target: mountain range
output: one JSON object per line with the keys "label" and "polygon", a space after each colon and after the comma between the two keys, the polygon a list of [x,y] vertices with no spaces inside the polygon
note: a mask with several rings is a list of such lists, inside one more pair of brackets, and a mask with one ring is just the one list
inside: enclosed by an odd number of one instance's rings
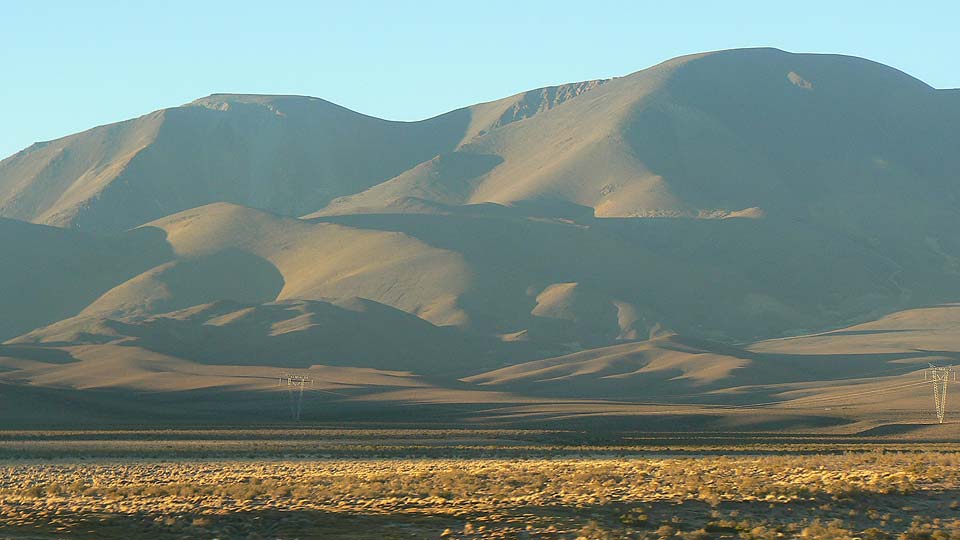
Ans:
{"label": "mountain range", "polygon": [[[225,391],[248,400],[276,393],[276,374],[293,368],[311,374],[327,389],[350,387],[356,395],[327,398],[347,405],[507,403],[517,407],[555,407],[565,399],[586,412],[599,403],[664,403],[696,406],[793,403],[862,391],[915,408],[914,387],[898,389],[928,361],[949,361],[960,349],[960,342],[948,338],[960,293],[960,182],[960,90],[938,90],[896,69],[856,57],[745,49],[683,56],[623,77],[537,89],[416,122],[383,121],[313,97],[216,94],[182,105],[32,146],[0,162],[0,387],[20,401],[38,393],[97,403],[109,420],[114,392],[147,392],[206,404]],[[57,408],[38,413],[39,422],[71,417]]]}

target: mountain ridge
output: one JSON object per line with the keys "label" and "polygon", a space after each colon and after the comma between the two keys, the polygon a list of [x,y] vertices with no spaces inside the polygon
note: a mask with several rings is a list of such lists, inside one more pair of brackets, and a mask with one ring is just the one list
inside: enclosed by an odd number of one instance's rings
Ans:
{"label": "mountain ridge", "polygon": [[[904,382],[921,363],[956,357],[954,304],[960,301],[960,156],[957,152],[960,90],[938,90],[900,71],[856,56],[796,54],[769,48],[702,53],[673,59],[626,76],[536,89],[414,122],[387,122],[320,99],[301,96],[218,94],[32,147],[0,162],[0,379],[12,384],[167,392],[268,392],[276,369],[301,369],[343,381],[358,376],[357,403],[462,403],[541,407],[561,399],[645,401],[732,404],[787,402]],[[903,392],[897,403],[915,403]]]}
{"label": "mountain ridge", "polygon": [[[248,94],[213,94],[187,103],[34,145],[0,161],[0,216],[102,232],[125,230],[176,211],[223,200],[291,215],[304,214],[322,207],[329,198],[373,185],[448,150],[481,132],[533,115],[577,94],[586,83],[574,83],[527,92],[413,122],[384,120],[359,113],[325,100],[307,96]],[[171,200],[158,185],[180,177],[179,196],[191,202]],[[375,160],[350,157],[351,148],[371,146],[383,148]],[[191,184],[206,185],[210,193],[190,195]],[[209,142],[224,138],[235,139],[231,146],[219,147]],[[304,138],[319,147],[301,147],[295,140]],[[545,104],[531,97],[542,91]],[[263,183],[278,177],[287,184]],[[224,175],[233,183],[224,183],[215,177]],[[124,215],[97,217],[108,211]],[[318,170],[321,187],[316,188]]]}

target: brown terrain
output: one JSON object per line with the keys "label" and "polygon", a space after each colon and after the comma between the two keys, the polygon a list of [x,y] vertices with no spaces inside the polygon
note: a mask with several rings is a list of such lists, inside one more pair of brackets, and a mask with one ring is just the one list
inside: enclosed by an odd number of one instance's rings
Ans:
{"label": "brown terrain", "polygon": [[319,422],[632,426],[658,430],[783,430],[955,437],[958,423],[934,427],[932,388],[923,378],[927,364],[951,365],[960,351],[960,212],[959,93],[935,88],[887,66],[857,58],[748,48],[681,57],[623,77],[539,89],[416,122],[386,122],[310,97],[221,94],[32,146],[0,162],[0,421],[6,426],[162,423],[254,424],[288,419],[296,395],[282,378],[288,372],[311,379],[303,399],[303,420]]}

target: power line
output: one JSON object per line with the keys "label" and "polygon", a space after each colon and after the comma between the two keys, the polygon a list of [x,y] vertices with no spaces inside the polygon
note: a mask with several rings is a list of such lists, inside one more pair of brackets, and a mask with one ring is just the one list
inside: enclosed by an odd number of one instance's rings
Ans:
{"label": "power line", "polygon": [[812,403],[826,402],[846,399],[857,398],[870,395],[894,391],[929,384],[925,381],[921,381],[891,386],[864,390],[840,394],[821,396],[810,396],[802,397],[791,400],[783,400],[740,405],[729,405],[721,406],[724,408],[753,408],[774,405],[789,405],[808,406]]}
{"label": "power line", "polygon": [[869,389],[837,395],[815,396],[810,396],[796,399],[792,402],[800,401],[806,403],[811,401],[815,402],[822,401],[832,401],[840,399],[845,399],[858,398],[871,395],[895,391],[908,388],[920,386],[927,383],[921,382],[912,382],[893,386]]}

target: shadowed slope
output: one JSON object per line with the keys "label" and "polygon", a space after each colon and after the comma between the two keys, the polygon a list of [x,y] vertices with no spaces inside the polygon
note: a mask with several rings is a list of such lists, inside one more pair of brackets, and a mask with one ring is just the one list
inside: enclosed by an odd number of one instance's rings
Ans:
{"label": "shadowed slope", "polygon": [[[903,308],[960,299],[960,244],[951,231],[960,226],[958,174],[960,166],[955,126],[960,120],[960,102],[955,91],[936,90],[902,72],[864,59],[833,55],[793,54],[773,49],[748,49],[691,55],[610,81],[538,115],[491,130],[457,149],[359,194],[339,199],[310,217],[406,232],[447,249],[472,252],[465,235],[445,229],[416,231],[398,218],[360,218],[349,213],[435,213],[436,204],[499,203],[512,207],[591,208],[601,221],[582,214],[572,219],[592,232],[559,232],[568,242],[538,239],[527,246],[547,241],[554,249],[525,248],[538,260],[509,261],[518,268],[538,268],[540,281],[524,277],[533,288],[560,283],[601,284],[612,301],[625,302],[681,333],[728,339],[752,339],[842,325]],[[637,253],[636,257],[582,246],[576,235]],[[485,243],[476,258],[492,257],[501,247]],[[469,236],[499,236],[506,243],[520,243],[515,237],[482,231]],[[542,269],[541,260],[550,260],[564,269]],[[546,216],[572,218],[556,211]],[[689,286],[669,287],[672,280]]]}
{"label": "shadowed slope", "polygon": [[[275,299],[319,299],[329,297],[359,297],[371,299],[421,316],[437,324],[466,324],[468,316],[458,305],[458,298],[469,285],[472,275],[458,254],[431,246],[402,233],[364,230],[332,224],[315,224],[228,204],[215,204],[183,212],[152,223],[148,226],[165,230],[168,240],[178,256],[185,258],[204,257],[227,250],[245,253],[267,262],[275,268],[283,278],[283,286]],[[252,282],[258,277],[247,273],[255,268],[241,267],[232,270]],[[220,273],[212,273],[206,279],[217,280]],[[186,301],[184,305],[194,305],[203,301]]]}
{"label": "shadowed slope", "polygon": [[468,316],[458,305],[458,298],[469,285],[472,276],[458,254],[432,247],[401,233],[359,230],[332,224],[312,224],[223,203],[184,212],[116,237],[94,237],[87,234],[8,220],[0,220],[6,256],[0,260],[0,285],[4,294],[3,318],[0,322],[0,337],[5,339],[74,315],[109,317],[122,317],[155,314],[223,299],[244,302],[269,302],[275,300],[357,296],[378,300],[441,324],[468,324]]}
{"label": "shadowed slope", "polygon": [[[920,373],[928,361],[954,360],[960,352],[916,350],[909,345],[926,334],[957,334],[955,306],[906,311],[868,324],[829,333],[756,343],[742,347],[670,335],[523,363],[454,380],[466,368],[484,370],[484,364],[502,357],[518,358],[529,352],[460,334],[375,303],[354,299],[323,302],[288,302],[254,305],[220,302],[156,316],[116,320],[79,317],[30,334],[0,347],[0,381],[42,389],[109,389],[117,393],[73,397],[78,403],[170,403],[175,409],[137,414],[150,418],[184,418],[203,408],[213,420],[248,406],[259,407],[277,400],[276,376],[292,366],[315,378],[326,407],[356,413],[412,406],[403,421],[439,414],[499,421],[553,421],[599,417],[681,417],[692,414],[727,417],[732,421],[758,414],[771,415],[771,427],[788,418],[799,424],[819,418],[832,423],[863,419],[863,427],[878,425],[892,417],[920,418],[930,406],[928,387]],[[845,340],[868,335],[882,340],[901,332],[912,335],[899,345],[887,344],[882,351],[844,352]],[[64,412],[38,412],[38,421],[52,421]],[[816,350],[789,351],[791,345],[815,342]],[[129,392],[150,392],[142,401]]]}
{"label": "shadowed slope", "polygon": [[467,377],[465,381],[495,389],[529,395],[561,397],[615,397],[642,401],[758,404],[805,408],[853,407],[863,410],[906,407],[921,413],[933,406],[921,371],[930,363],[945,365],[960,362],[960,307],[953,304],[901,311],[871,322],[829,332],[756,342],[738,347],[673,335],[636,343],[628,343],[533,361]]}
{"label": "shadowed slope", "polygon": [[0,218],[0,322],[0,343],[5,339],[76,314],[111,288],[154,266],[170,260],[174,257],[159,231],[138,230],[113,237],[95,237],[87,234]]}
{"label": "shadowed slope", "polygon": [[[716,52],[679,58],[626,77],[541,89],[415,123],[383,122],[314,98],[217,94],[190,104],[32,147],[0,164],[0,213],[107,231],[158,219],[113,239],[7,223],[1,227],[47,232],[33,237],[10,232],[10,258],[0,262],[12,299],[6,337],[80,313],[100,320],[140,318],[226,299],[252,304],[348,297],[368,298],[442,326],[454,326],[507,341],[544,345],[548,356],[671,333],[719,343],[746,342],[849,325],[908,307],[960,300],[960,253],[956,145],[960,106],[957,91],[936,90],[892,68],[857,58],[758,49]],[[307,220],[280,216],[316,210]],[[50,280],[69,284],[45,293]],[[234,201],[273,210],[255,210],[226,201]]]}
{"label": "shadowed slope", "polygon": [[[532,199],[558,199],[594,208],[598,216],[782,217],[803,216],[858,232],[882,218],[901,218],[910,211],[890,203],[908,194],[943,213],[958,192],[951,181],[960,164],[949,148],[954,137],[952,126],[960,117],[960,101],[953,92],[938,91],[897,70],[859,58],[830,55],[793,54],[773,49],[745,49],[686,56],[609,82],[534,117],[493,130],[460,147],[450,161],[466,161],[470,155],[503,162],[488,171],[476,170],[467,179],[457,168],[446,173],[443,161],[427,164],[358,195],[334,202],[324,213],[349,213],[356,207],[386,206],[397,196],[413,196],[453,204],[472,202],[512,203]],[[855,212],[846,212],[854,198],[860,203]]]}
{"label": "shadowed slope", "polygon": [[857,405],[875,409],[878,404],[897,400],[899,406],[922,407],[928,397],[921,373],[929,361],[943,360],[943,354],[923,352],[876,354],[838,354],[826,346],[816,353],[802,354],[760,353],[747,349],[677,336],[665,336],[650,341],[617,345],[523,363],[462,379],[483,387],[517,394],[558,398],[606,398],[653,403],[702,403],[756,407],[785,406],[807,408]]}
{"label": "shadowed slope", "polygon": [[85,308],[79,316],[106,314],[113,316],[138,315],[150,313],[161,313],[224,299],[242,302],[268,302],[275,299],[284,286],[284,279],[277,269],[265,260],[240,250],[228,248],[208,255],[182,259],[156,267],[116,287]]}
{"label": "shadowed slope", "polygon": [[[162,110],[131,121],[104,126],[59,140],[38,144],[0,163],[0,210],[7,216],[88,230],[122,230],[171,213],[212,202],[227,201],[295,215],[320,206],[334,196],[362,190],[458,144],[470,115],[463,111],[420,123],[390,122],[368,117],[318,99],[289,96],[214,95],[184,106]],[[368,159],[364,153],[377,148],[377,159]]]}
{"label": "shadowed slope", "polygon": [[336,197],[360,192],[444,152],[449,152],[476,135],[547,110],[601,83],[573,84],[533,91],[417,122],[391,122],[363,115],[314,97],[215,94],[183,106],[160,110],[139,118],[100,127],[49,142],[38,143],[0,162],[0,216],[93,231],[118,231],[186,209],[214,202],[230,202],[295,216],[320,208]]}
{"label": "shadowed slope", "polygon": [[[645,338],[659,326],[687,335],[723,340],[746,340],[839,326],[849,321],[879,315],[907,303],[930,303],[946,296],[960,294],[960,284],[939,255],[926,244],[902,243],[894,261],[886,248],[820,228],[805,229],[790,221],[738,219],[710,220],[676,219],[622,219],[548,218],[526,215],[517,208],[477,205],[463,212],[433,211],[428,214],[366,214],[318,217],[317,222],[334,223],[355,229],[400,232],[435,248],[458,254],[472,279],[458,293],[458,303],[469,316],[471,326],[486,332],[511,333],[529,329],[531,334],[595,347],[617,337]],[[560,317],[552,316],[555,295],[546,294],[543,306],[535,313],[540,297],[548,288],[573,283],[582,301],[564,302],[571,307]],[[558,323],[580,319],[587,325]]]}
{"label": "shadowed slope", "polygon": [[410,371],[437,376],[485,365],[492,366],[511,350],[524,355],[524,345],[505,346],[494,340],[471,336],[450,328],[437,327],[415,316],[372,301],[354,298],[322,301],[291,301],[253,305],[222,301],[157,315],[113,319],[95,316],[80,316],[34,331],[9,342],[7,346],[66,347],[69,351],[81,346],[93,350],[102,345],[111,350],[117,346],[148,350],[173,358],[205,364],[241,365],[305,368],[315,364]]}

